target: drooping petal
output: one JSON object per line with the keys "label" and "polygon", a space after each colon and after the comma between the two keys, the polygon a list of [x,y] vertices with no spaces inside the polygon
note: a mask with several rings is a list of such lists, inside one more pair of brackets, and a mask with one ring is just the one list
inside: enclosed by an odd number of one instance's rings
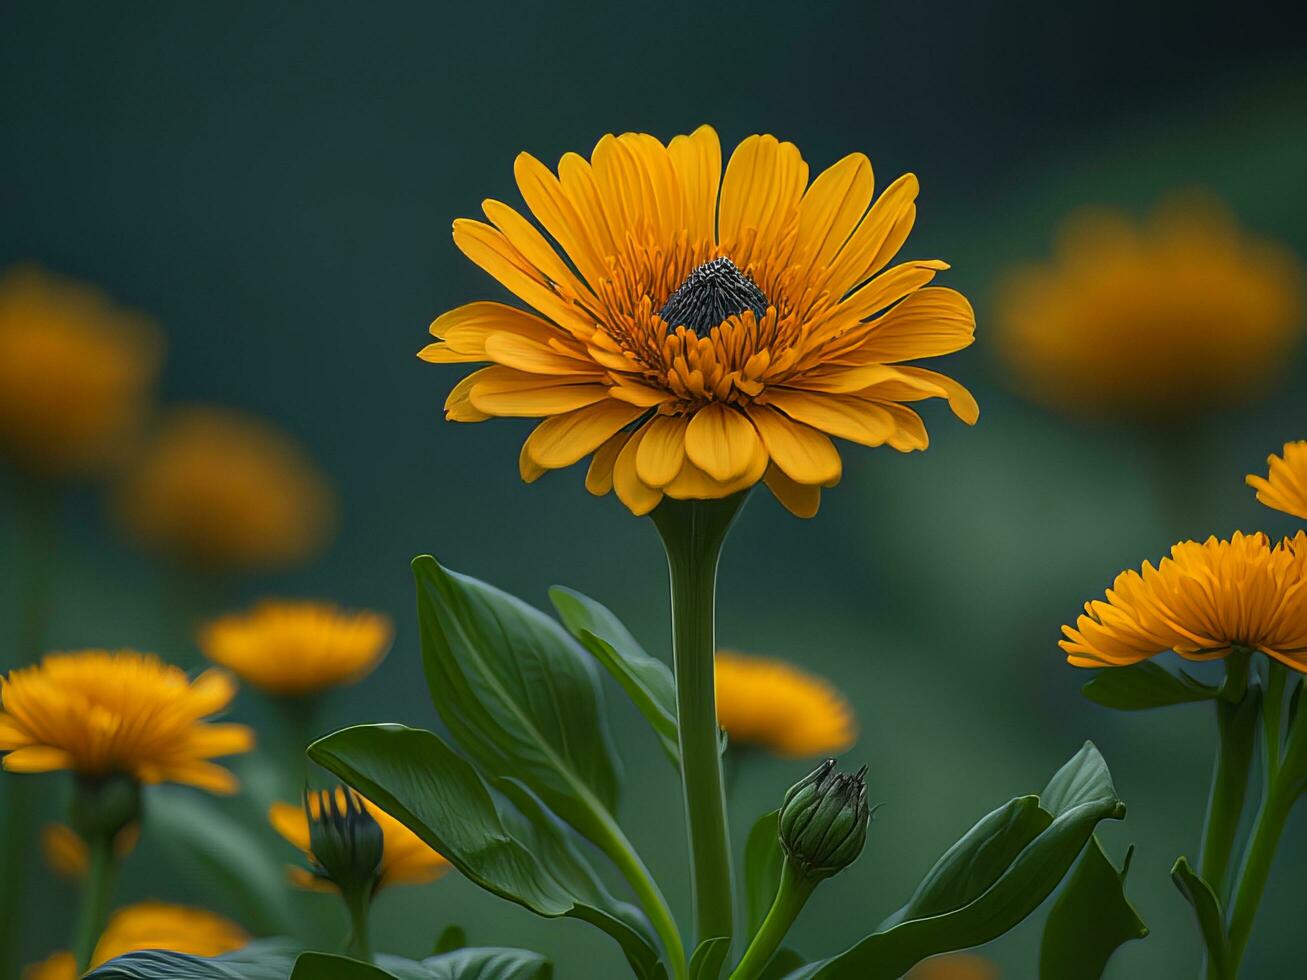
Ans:
{"label": "drooping petal", "polygon": [[613,489],[613,477],[615,464],[619,454],[629,438],[629,433],[623,430],[610,437],[595,453],[588,468],[585,483],[587,490],[595,496],[604,496]]}
{"label": "drooping petal", "polygon": [[474,408],[491,416],[510,417],[537,417],[562,414],[608,398],[608,387],[585,376],[547,376],[526,374],[506,367],[490,367],[473,375],[479,379],[472,387],[468,397]]}
{"label": "drooping petal", "polygon": [[756,405],[750,407],[749,414],[774,465],[784,473],[790,481],[808,485],[822,485],[839,478],[842,471],[840,454],[828,436],[814,428],[795,421],[770,406]]}
{"label": "drooping petal", "polygon": [[714,479],[724,483],[734,480],[747,470],[757,451],[758,435],[748,417],[736,409],[714,402],[695,413],[688,424],[685,435],[686,454],[692,462]]}
{"label": "drooping petal", "polygon": [[764,476],[765,483],[779,502],[796,517],[809,518],[817,513],[820,504],[821,486],[794,482],[776,464],[768,468]]}
{"label": "drooping petal", "polygon": [[645,409],[609,398],[577,410],[545,419],[533,431],[526,441],[524,450],[536,464],[547,469],[556,469],[572,465],[601,446],[617,431],[643,414]]}
{"label": "drooping petal", "polygon": [[970,345],[974,340],[975,316],[971,305],[963,295],[952,289],[944,287],[920,288],[872,324],[860,349],[860,355],[886,363],[938,356],[958,351]]}
{"label": "drooping petal", "polygon": [[647,432],[647,425],[638,430],[625,444],[618,455],[613,469],[613,485],[619,499],[635,516],[643,516],[653,510],[663,498],[663,492],[644,483],[638,476],[636,458],[641,443]]}
{"label": "drooping petal", "polygon": [[675,416],[657,415],[648,423],[636,457],[637,474],[642,481],[652,487],[661,488],[672,482],[680,472],[686,460],[686,429],[689,423],[689,416],[681,414]]}
{"label": "drooping petal", "polygon": [[816,394],[790,389],[776,388],[767,390],[765,397],[766,403],[782,411],[791,418],[837,437],[869,446],[881,446],[892,437],[896,428],[896,423],[883,406],[852,395]]}

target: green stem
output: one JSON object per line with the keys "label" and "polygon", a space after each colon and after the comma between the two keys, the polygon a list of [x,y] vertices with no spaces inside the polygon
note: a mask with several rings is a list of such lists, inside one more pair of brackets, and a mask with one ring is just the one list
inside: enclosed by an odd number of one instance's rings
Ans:
{"label": "green stem", "polygon": [[714,616],[716,572],[724,540],[745,499],[745,493],[721,500],[690,501],[664,500],[652,515],[665,547],[670,573],[673,645],[681,769],[691,861],[697,941],[731,936],[733,931],[731,857],[719,745],[715,697],[714,660],[715,649]]}
{"label": "green stem", "polygon": [[112,837],[106,834],[88,842],[89,852],[89,870],[83,885],[82,899],[73,940],[73,951],[78,967],[78,976],[89,969],[93,952],[103,930],[107,916],[114,869],[114,859]]}
{"label": "green stem", "polygon": [[653,877],[623,832],[602,807],[596,807],[596,812],[604,817],[598,829],[601,836],[596,843],[614,862],[618,869],[631,886],[663,943],[675,977],[681,980],[687,975],[687,963],[683,942],[669,906]]}
{"label": "green stem", "polygon": [[355,890],[343,896],[349,912],[351,930],[346,952],[355,959],[368,963],[372,963],[372,954],[370,938],[370,894]]}
{"label": "green stem", "polygon": [[1225,888],[1231,857],[1245,805],[1255,743],[1260,700],[1258,690],[1254,685],[1237,704],[1218,699],[1215,706],[1220,741],[1207,809],[1199,872],[1218,898],[1224,902]]}
{"label": "green stem", "polygon": [[1243,954],[1246,947],[1279,841],[1287,822],[1295,795],[1284,782],[1277,780],[1269,786],[1258,815],[1240,875],[1230,919],[1229,934],[1230,958],[1230,975],[1237,978]]}
{"label": "green stem", "polygon": [[790,861],[785,861],[778,889],[772,905],[741,960],[730,976],[730,980],[756,980],[769,963],[814,889],[817,881],[796,871]]}
{"label": "green stem", "polygon": [[1287,668],[1279,662],[1267,657],[1268,664],[1267,683],[1263,712],[1263,731],[1265,758],[1265,782],[1267,787],[1277,779],[1280,769],[1282,745],[1282,713],[1287,676]]}

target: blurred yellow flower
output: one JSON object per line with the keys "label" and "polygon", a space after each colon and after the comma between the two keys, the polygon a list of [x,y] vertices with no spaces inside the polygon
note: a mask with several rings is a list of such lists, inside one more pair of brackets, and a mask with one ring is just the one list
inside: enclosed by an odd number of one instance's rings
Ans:
{"label": "blurred yellow flower", "polygon": [[[237,924],[206,910],[157,902],[144,902],[119,909],[110,919],[92,955],[90,966],[94,968],[118,956],[138,950],[158,949],[206,957],[219,955],[242,948],[249,943],[249,937]],[[78,975],[72,953],[60,952],[25,970],[24,980],[76,980]]]}
{"label": "blurred yellow flower", "polygon": [[10,457],[19,467],[42,476],[84,475],[103,467],[125,445],[148,408],[153,384],[160,366],[163,343],[157,328],[143,315],[117,307],[92,287],[30,267],[19,267],[0,276],[0,453]]}
{"label": "blurred yellow flower", "polygon": [[803,517],[816,512],[821,491],[841,478],[841,457],[831,438],[906,451],[926,449],[927,429],[909,404],[940,397],[968,424],[979,417],[975,400],[956,380],[907,363],[953,353],[973,343],[974,315],[968,300],[952,288],[925,288],[947,263],[918,259],[889,266],[915,224],[918,181],[911,173],[898,178],[875,200],[872,164],[862,153],[850,154],[809,182],[809,166],[795,145],[768,135],[749,136],[734,150],[723,172],[721,145],[711,126],[664,143],[647,134],[604,135],[588,160],[569,152],[555,173],[525,152],[515,160],[516,182],[529,211],[557,244],[557,250],[521,212],[494,200],[483,202],[486,222],[462,218],[454,222],[455,246],[534,311],[479,301],[445,313],[430,326],[437,340],[418,355],[431,363],[491,363],[458,382],[445,403],[449,420],[476,423],[496,416],[542,419],[522,448],[518,467],[527,482],[593,455],[585,485],[594,494],[616,494],[633,513],[646,514],[662,500],[724,498],[763,480],[786,507]]}
{"label": "blurred yellow flower", "polygon": [[907,974],[907,980],[997,980],[999,973],[996,967],[986,959],[972,954],[954,953],[930,958],[920,963]]}
{"label": "blurred yellow flower", "polygon": [[[75,879],[84,877],[89,871],[89,850],[85,841],[70,826],[52,822],[41,829],[41,848],[47,863],[55,872],[65,877]],[[139,840],[139,823],[134,822],[129,824],[116,834],[113,843],[114,856],[120,859],[130,854]]]}
{"label": "blurred yellow flower", "polygon": [[123,524],[146,548],[188,565],[215,572],[232,572],[289,566],[309,558],[324,543],[330,528],[334,500],[324,477],[299,446],[285,434],[253,416],[226,409],[197,406],[174,410],[117,489],[117,510]]}
{"label": "blurred yellow flower", "polygon": [[192,681],[181,669],[164,663],[154,655],[128,651],[90,651],[47,655],[39,664],[14,670],[0,682],[0,749],[5,770],[30,773],[68,768],[86,776],[125,774],[145,783],[172,782],[190,784],[213,792],[234,793],[238,783],[229,771],[207,760],[251,749],[254,732],[245,725],[206,723],[203,719],[224,709],[235,694],[235,682],[224,672],[212,669]]}
{"label": "blurred yellow flower", "polygon": [[[377,891],[392,885],[428,883],[442,877],[450,868],[448,861],[397,820],[387,814],[370,801],[363,799],[363,804],[381,828],[384,842]],[[312,861],[308,818],[303,806],[277,802],[269,808],[269,819],[274,829]],[[322,891],[334,891],[334,886],[301,867],[291,867],[291,881],[303,888]]]}
{"label": "blurred yellow flower", "polygon": [[729,651],[718,651],[716,658],[716,699],[719,725],[727,732],[730,744],[758,746],[782,757],[801,757],[837,754],[851,747],[857,735],[855,718],[846,700],[826,681],[783,661],[745,655]]}
{"label": "blurred yellow flower", "polygon": [[1067,220],[1054,262],[1013,271],[999,291],[997,345],[1018,383],[1035,400],[1072,413],[1166,423],[1257,394],[1279,380],[1303,329],[1302,283],[1297,263],[1285,248],[1242,232],[1232,216],[1216,203],[1188,197],[1157,209],[1149,222],[1136,223],[1115,212],[1083,212]]}
{"label": "blurred yellow flower", "polygon": [[1246,477],[1247,484],[1255,488],[1257,499],[1264,505],[1307,520],[1307,441],[1285,443],[1282,458],[1273,454],[1268,457],[1269,472],[1266,478],[1251,474]]}
{"label": "blurred yellow flower", "polygon": [[233,671],[245,681],[269,693],[284,696],[303,696],[327,687],[357,681],[371,671],[386,654],[393,634],[389,618],[373,611],[348,611],[324,602],[264,600],[247,613],[225,616],[202,626],[199,636],[200,647],[210,660]]}
{"label": "blurred yellow flower", "polygon": [[1075,627],[1063,626],[1066,638],[1060,642],[1070,664],[1080,667],[1128,666],[1170,649],[1193,661],[1220,659],[1236,649],[1260,651],[1299,671],[1307,670],[1307,534],[1301,532],[1273,547],[1264,533],[1247,535],[1237,532],[1228,540],[1187,541],[1177,544],[1156,568],[1146,561],[1140,574],[1130,569],[1119,574],[1103,600],[1088,602]]}

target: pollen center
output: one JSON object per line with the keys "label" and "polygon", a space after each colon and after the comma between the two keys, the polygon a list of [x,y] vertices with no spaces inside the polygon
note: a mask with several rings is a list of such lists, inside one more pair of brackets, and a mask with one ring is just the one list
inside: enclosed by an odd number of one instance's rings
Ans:
{"label": "pollen center", "polygon": [[672,328],[684,325],[702,337],[729,317],[751,310],[759,319],[765,314],[768,304],[766,296],[753,280],[726,257],[719,257],[696,267],[673,293],[659,312],[659,316]]}

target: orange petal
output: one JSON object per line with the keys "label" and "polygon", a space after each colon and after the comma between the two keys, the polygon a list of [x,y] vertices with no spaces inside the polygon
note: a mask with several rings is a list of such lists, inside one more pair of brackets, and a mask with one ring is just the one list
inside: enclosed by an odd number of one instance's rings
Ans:
{"label": "orange petal", "polygon": [[613,489],[613,477],[615,464],[619,454],[629,438],[629,433],[620,430],[608,440],[595,452],[587,472],[585,483],[587,490],[595,496],[604,496]]}
{"label": "orange petal", "polygon": [[766,402],[794,419],[834,436],[869,446],[879,446],[889,440],[895,431],[895,423],[883,406],[851,395],[817,394],[791,389],[769,388],[765,394]]}
{"label": "orange petal", "polygon": [[547,469],[555,469],[571,465],[597,449],[617,431],[644,413],[642,408],[609,398],[595,404],[570,412],[549,418],[539,424],[527,439],[524,450],[536,464]]}
{"label": "orange petal", "polygon": [[791,480],[801,484],[822,485],[839,479],[842,471],[842,462],[838,451],[828,436],[814,428],[792,420],[769,406],[755,405],[750,407],[749,414],[773,463]]}
{"label": "orange petal", "polygon": [[50,746],[32,745],[13,750],[4,755],[2,762],[4,770],[21,773],[36,773],[71,768],[73,760],[70,754],[64,750]]}
{"label": "orange petal", "polygon": [[646,425],[630,437],[617,456],[613,473],[613,486],[620,500],[635,516],[643,516],[653,510],[661,500],[663,495],[662,491],[647,485],[640,480],[636,467],[636,458],[639,448],[648,428]]}
{"label": "orange petal", "polygon": [[748,417],[736,409],[714,402],[694,414],[685,432],[685,449],[690,461],[714,479],[724,483],[735,479],[745,472],[756,453],[758,445],[758,435]]}
{"label": "orange petal", "polygon": [[770,466],[764,476],[765,483],[780,503],[795,516],[803,518],[810,518],[815,515],[819,507],[821,490],[820,486],[797,483],[792,480],[777,466]]}
{"label": "orange petal", "polygon": [[673,416],[657,415],[648,423],[636,456],[636,469],[640,480],[652,487],[662,487],[671,482],[679,473],[686,459],[685,434],[689,416],[682,414]]}

